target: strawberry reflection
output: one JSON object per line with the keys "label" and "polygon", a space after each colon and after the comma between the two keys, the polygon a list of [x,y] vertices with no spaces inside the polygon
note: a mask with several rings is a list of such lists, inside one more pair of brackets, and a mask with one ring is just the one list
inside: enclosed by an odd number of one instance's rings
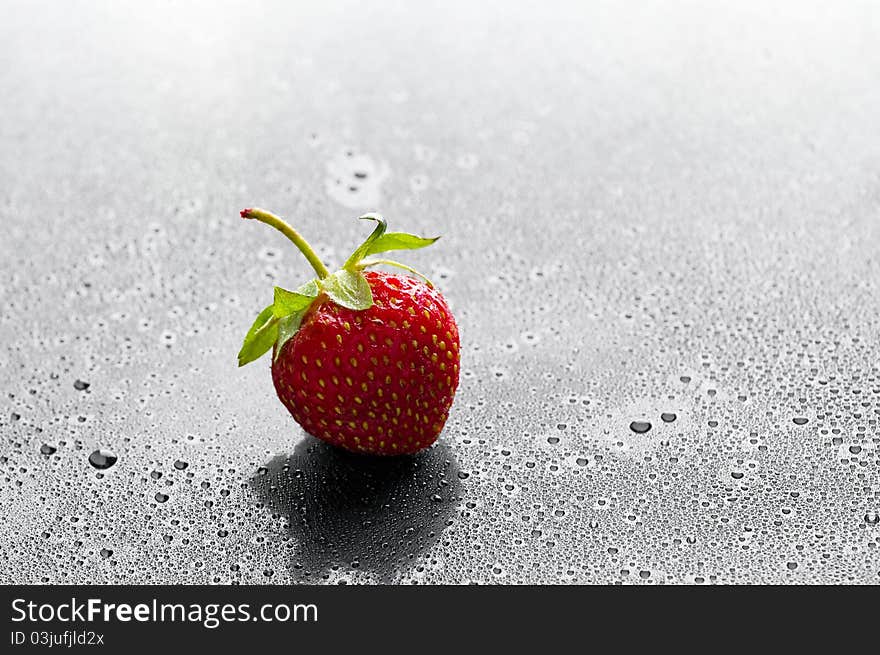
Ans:
{"label": "strawberry reflection", "polygon": [[440,537],[441,532],[451,523],[461,492],[457,461],[443,438],[433,447],[414,456],[388,457],[361,456],[345,452],[312,438],[305,438],[297,445],[292,453],[274,457],[249,481],[263,505],[271,512],[287,518],[286,528],[293,540],[291,568],[293,578],[298,582],[321,581],[332,570],[358,570],[381,582],[393,581],[421,564],[421,557]]}

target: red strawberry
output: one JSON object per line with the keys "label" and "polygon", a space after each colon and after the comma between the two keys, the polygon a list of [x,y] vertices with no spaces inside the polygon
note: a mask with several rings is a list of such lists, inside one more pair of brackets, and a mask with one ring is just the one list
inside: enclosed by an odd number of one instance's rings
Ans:
{"label": "red strawberry", "polygon": [[424,278],[411,268],[387,259],[366,259],[369,255],[394,250],[422,248],[436,241],[404,233],[387,233],[384,218],[373,213],[360,218],[377,221],[377,228],[336,273],[331,274],[299,234],[278,217],[259,209],[246,209],[240,215],[267,223],[285,233],[309,260],[319,277],[292,292],[276,287],[274,303],[262,311],[249,332],[238,358],[241,366],[273,349],[272,377],[278,397],[299,424],[312,435],[347,450],[378,455],[412,454],[436,442],[448,416],[459,380],[459,336],[456,323],[442,295],[429,283],[409,276],[363,271],[370,266],[381,264],[401,267]]}

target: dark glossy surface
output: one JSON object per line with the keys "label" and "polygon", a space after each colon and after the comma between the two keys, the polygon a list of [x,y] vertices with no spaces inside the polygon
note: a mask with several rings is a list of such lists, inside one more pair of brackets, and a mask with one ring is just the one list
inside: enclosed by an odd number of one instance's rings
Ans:
{"label": "dark glossy surface", "polygon": [[[356,3],[221,3],[148,9],[136,3],[78,3],[45,9],[28,2],[6,2],[0,27],[0,540],[2,582],[625,582],[880,582],[880,352],[878,346],[880,211],[880,19],[875,2],[758,4],[579,3],[541,11],[518,3],[443,3],[417,11]],[[336,265],[365,236],[357,214],[379,209],[395,229],[445,235],[436,246],[406,258],[436,281],[458,316],[463,346],[462,385],[441,445],[413,460],[378,462],[338,454],[304,436],[274,397],[267,361],[236,369],[239,341],[277,283],[291,288],[308,277],[307,265],[279,235],[237,218],[239,209],[256,203],[286,215]],[[100,448],[118,458],[106,469],[89,462]]]}

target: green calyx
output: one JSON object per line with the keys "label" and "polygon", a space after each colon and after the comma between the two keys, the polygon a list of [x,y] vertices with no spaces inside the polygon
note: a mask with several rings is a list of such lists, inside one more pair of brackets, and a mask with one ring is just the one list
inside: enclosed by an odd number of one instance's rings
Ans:
{"label": "green calyx", "polygon": [[303,237],[281,218],[264,210],[253,208],[240,211],[242,218],[257,220],[277,229],[290,239],[310,263],[318,276],[292,291],[275,286],[273,303],[262,310],[248,332],[238,355],[238,364],[242,366],[257,359],[274,347],[276,358],[280,353],[283,345],[298,332],[303,318],[316,299],[325,297],[343,307],[358,311],[370,308],[373,304],[372,292],[363,272],[368,267],[382,265],[398,267],[422,278],[431,286],[430,280],[410,267],[389,259],[370,257],[377,254],[397,250],[411,250],[423,248],[434,243],[440,237],[426,238],[400,232],[387,232],[387,223],[381,215],[372,212],[358,218],[378,223],[370,236],[356,249],[339,270],[331,273]]}

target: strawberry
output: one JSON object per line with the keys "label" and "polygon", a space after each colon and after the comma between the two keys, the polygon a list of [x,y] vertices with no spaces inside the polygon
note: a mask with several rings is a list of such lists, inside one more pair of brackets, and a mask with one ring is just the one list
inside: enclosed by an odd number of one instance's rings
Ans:
{"label": "strawberry", "polygon": [[[280,218],[261,209],[242,210],[241,217],[258,220],[278,229],[294,242],[312,266],[318,277],[292,291],[275,287],[273,303],[260,313],[247,335],[238,356],[240,367],[272,351],[272,377],[277,395],[293,417],[309,434],[346,450],[375,455],[415,454],[437,440],[447,419],[459,381],[459,333],[446,301],[429,280],[408,266],[387,259],[369,257],[386,251],[417,249],[433,244],[437,239],[387,231],[386,221],[378,214],[367,214],[359,218],[378,223],[373,232],[336,273],[331,273],[300,234]],[[397,266],[419,277],[364,270],[375,265]]]}

